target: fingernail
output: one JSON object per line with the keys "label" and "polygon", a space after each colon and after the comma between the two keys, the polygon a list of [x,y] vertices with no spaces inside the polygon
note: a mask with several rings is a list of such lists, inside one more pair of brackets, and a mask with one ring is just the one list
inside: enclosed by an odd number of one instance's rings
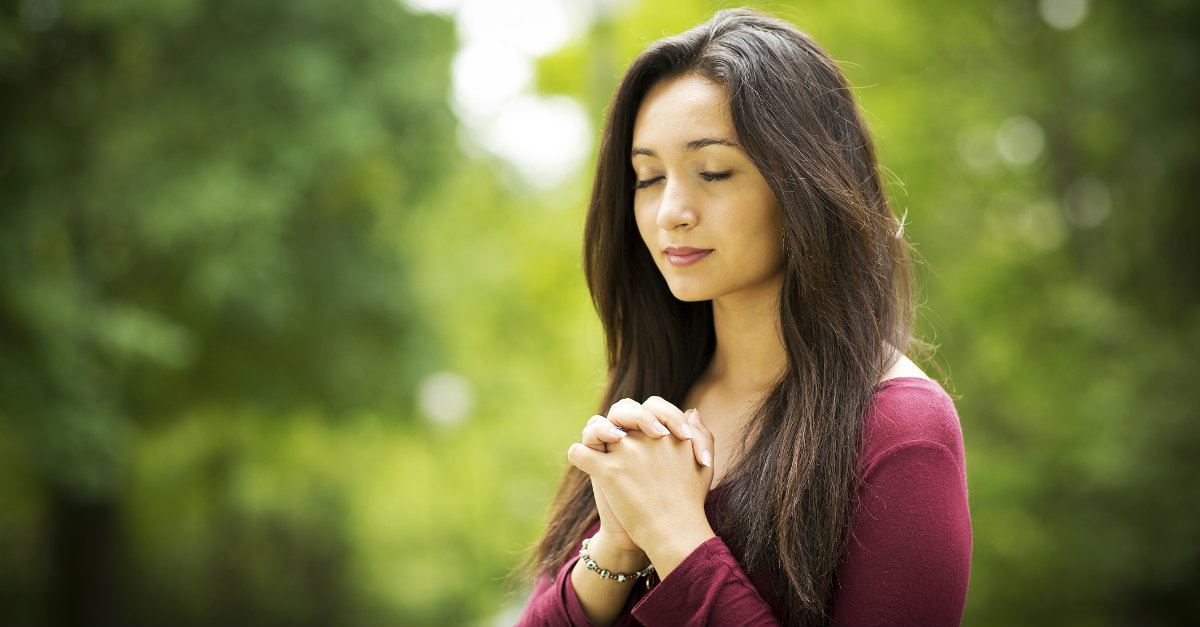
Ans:
{"label": "fingernail", "polygon": [[702,463],[707,467],[711,467],[712,465],[711,453],[707,450],[702,452]]}
{"label": "fingernail", "polygon": [[610,430],[614,436],[620,438],[625,436],[627,432],[615,427]]}
{"label": "fingernail", "polygon": [[680,430],[684,437],[689,439],[693,437],[692,429],[686,424],[680,424]]}
{"label": "fingernail", "polygon": [[657,431],[662,435],[667,435],[671,432],[665,426],[660,423],[658,423],[656,427]]}

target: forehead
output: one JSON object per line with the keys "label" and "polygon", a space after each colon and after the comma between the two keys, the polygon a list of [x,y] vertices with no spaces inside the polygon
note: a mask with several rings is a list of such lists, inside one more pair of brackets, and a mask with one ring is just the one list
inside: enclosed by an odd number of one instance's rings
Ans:
{"label": "forehead", "polygon": [[697,137],[726,137],[732,139],[734,135],[727,102],[727,91],[725,87],[693,74],[661,80],[656,83],[647,91],[636,116],[633,134],[633,145],[651,148],[658,151],[679,149],[684,142]]}

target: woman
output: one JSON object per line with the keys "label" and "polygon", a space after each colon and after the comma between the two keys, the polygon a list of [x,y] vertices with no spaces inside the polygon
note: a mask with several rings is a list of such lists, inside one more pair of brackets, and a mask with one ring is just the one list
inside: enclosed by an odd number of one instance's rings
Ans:
{"label": "woman", "polygon": [[870,137],[844,77],[828,54],[792,25],[748,9],[718,11],[708,23],[651,44],[631,65],[616,91],[606,121],[585,231],[585,273],[607,336],[609,385],[600,407],[568,452],[569,466],[541,539],[526,560],[526,574],[535,584],[518,624],[942,625],[960,622],[968,580],[971,540],[961,428],[951,397],[906,357],[905,350],[932,350],[911,335],[913,301],[908,244],[886,198]]}

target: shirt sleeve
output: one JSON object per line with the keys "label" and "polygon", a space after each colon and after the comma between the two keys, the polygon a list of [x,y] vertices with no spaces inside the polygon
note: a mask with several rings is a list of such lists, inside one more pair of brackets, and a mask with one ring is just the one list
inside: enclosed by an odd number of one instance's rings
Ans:
{"label": "shirt sleeve", "polygon": [[708,625],[775,626],[779,624],[768,605],[737,562],[729,548],[719,536],[714,536],[696,548],[673,570],[634,605],[630,613],[646,627]]}
{"label": "shirt sleeve", "polygon": [[900,443],[880,453],[868,464],[860,490],[860,501],[851,523],[851,532],[838,572],[838,583],[833,606],[833,624],[840,627],[911,624],[934,627],[960,624],[967,592],[972,544],[964,461],[943,444],[922,439]]}
{"label": "shirt sleeve", "polygon": [[516,624],[521,627],[553,625],[558,626],[568,625],[582,627],[594,627],[584,613],[578,598],[570,581],[570,577],[577,558],[567,560],[558,570],[553,579],[544,572],[535,584],[526,606]]}

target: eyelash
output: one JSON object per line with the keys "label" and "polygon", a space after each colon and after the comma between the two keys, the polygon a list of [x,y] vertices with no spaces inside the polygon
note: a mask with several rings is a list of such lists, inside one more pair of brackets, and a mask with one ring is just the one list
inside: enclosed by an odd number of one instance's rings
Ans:
{"label": "eyelash", "polygon": [[[700,175],[702,179],[711,182],[722,181],[732,177],[732,172],[718,173],[701,172]],[[663,177],[657,177],[646,181],[637,180],[634,185],[634,189],[641,189],[647,187]]]}

